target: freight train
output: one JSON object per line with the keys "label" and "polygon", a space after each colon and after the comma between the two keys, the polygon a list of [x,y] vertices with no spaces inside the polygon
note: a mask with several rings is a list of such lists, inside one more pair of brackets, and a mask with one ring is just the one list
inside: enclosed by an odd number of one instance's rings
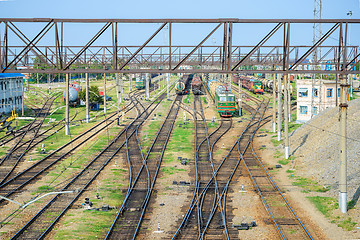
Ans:
{"label": "freight train", "polygon": [[227,87],[218,81],[214,79],[208,81],[206,85],[210,94],[214,100],[218,111],[221,117],[231,117],[236,113],[236,109],[235,96]]}
{"label": "freight train", "polygon": [[[80,103],[79,94],[79,93],[82,89],[80,85],[74,81],[73,83],[70,83],[69,88],[69,102],[71,105],[75,105]],[[63,96],[64,102],[66,98],[66,90],[64,90]]]}
{"label": "freight train", "polygon": [[203,93],[202,88],[202,80],[200,76],[196,75],[195,75],[192,80],[191,85],[192,91],[194,95],[199,95]]}
{"label": "freight train", "polygon": [[193,76],[192,74],[188,75],[188,74],[184,75],[178,80],[178,81],[175,86],[175,91],[177,95],[183,95],[188,93],[189,86],[189,82],[192,80]]}
{"label": "freight train", "polygon": [[[277,88],[278,84],[277,86],[277,81],[275,81],[275,85],[274,86],[274,81],[272,80],[267,79],[263,79],[262,81],[263,87],[264,90],[268,92],[272,92],[273,87]],[[291,83],[289,87],[290,88],[289,91],[290,89],[290,94],[292,94],[293,89]],[[284,91],[284,86],[282,83],[281,90],[283,94]]]}
{"label": "freight train", "polygon": [[233,75],[233,83],[237,85],[239,85],[239,81],[241,81],[242,87],[243,87],[256,94],[263,94],[264,91],[262,87],[262,81],[255,78],[247,76],[242,76],[241,74],[240,78],[238,75]]}

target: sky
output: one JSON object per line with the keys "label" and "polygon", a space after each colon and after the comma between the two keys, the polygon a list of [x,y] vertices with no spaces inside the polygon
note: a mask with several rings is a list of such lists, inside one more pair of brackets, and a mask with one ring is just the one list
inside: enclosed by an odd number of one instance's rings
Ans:
{"label": "sky", "polygon": [[[63,18],[225,18],[229,17],[238,18],[313,18],[313,8],[314,4],[313,0],[225,0],[221,1],[209,0],[184,0],[180,1],[152,0],[138,0],[134,1],[124,0],[43,0],[0,0],[0,5],[1,9],[0,14],[1,17],[25,17],[29,18],[38,17]],[[360,4],[359,0],[323,0],[323,18],[347,18],[346,14],[350,9],[353,13],[353,18],[360,18]]]}
{"label": "sky", "polygon": [[[0,17],[6,18],[139,18],[230,18],[251,19],[255,18],[264,19],[313,19],[314,0],[200,0],[184,0],[180,1],[162,0],[132,0],[56,0],[0,0]],[[178,25],[173,27],[173,44],[182,44],[197,45],[217,24],[194,24],[185,26]],[[349,18],[348,11],[352,11],[352,19],[360,19],[360,0],[323,0],[323,18],[335,18],[344,19]],[[257,44],[276,24],[257,24],[255,25],[237,25],[234,29],[233,45]],[[142,44],[161,24],[135,25],[122,24],[119,28],[119,44]],[[80,45],[86,43],[104,24],[94,24],[76,25],[65,25],[65,40],[66,44]],[[291,27],[291,43],[301,45],[311,44],[313,31],[312,24],[298,25]],[[35,36],[44,24],[33,24],[29,27],[25,24],[18,27],[27,34]],[[351,42],[359,46],[360,24],[351,25]],[[207,44],[222,44],[222,27],[208,40]],[[168,40],[166,29],[154,39],[152,43],[165,44]],[[280,46],[281,32],[270,39],[269,44],[276,44]],[[99,38],[98,43],[110,43],[110,30],[103,37]],[[329,45],[338,44],[336,34],[327,41]],[[48,38],[42,40],[44,44],[48,41],[53,41],[54,37],[50,30]],[[324,32],[331,28],[331,24],[323,25]],[[0,24],[0,37],[4,31],[3,24]],[[13,36],[15,42],[20,40]]]}

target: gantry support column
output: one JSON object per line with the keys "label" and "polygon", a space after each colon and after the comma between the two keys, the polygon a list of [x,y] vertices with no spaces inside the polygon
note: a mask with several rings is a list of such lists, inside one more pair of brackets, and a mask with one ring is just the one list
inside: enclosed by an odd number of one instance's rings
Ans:
{"label": "gantry support column", "polygon": [[107,101],[106,100],[106,73],[104,73],[104,89],[103,93],[104,101],[104,113],[108,112],[107,111],[106,104]]}
{"label": "gantry support column", "polygon": [[[276,83],[275,85],[276,81],[276,74],[273,74],[273,88],[272,86],[273,94],[273,111],[272,122],[273,132],[276,133],[276,114],[277,110],[276,109]],[[240,80],[239,81],[240,83]],[[240,87],[240,84],[239,85]]]}
{"label": "gantry support column", "polygon": [[340,87],[341,88],[340,95],[340,106],[339,104],[340,110],[340,170],[339,193],[339,208],[343,214],[347,212],[347,181],[346,177],[347,173],[347,146],[346,142],[347,134],[346,124],[347,118],[347,106],[348,108],[347,99],[349,85],[347,82],[347,75],[340,75],[341,82]]}
{"label": "gantry support column", "polygon": [[89,106],[89,80],[88,73],[85,73],[86,87],[86,123],[89,123],[89,118],[90,120],[89,113],[89,109],[90,111]]}
{"label": "gantry support column", "polygon": [[66,74],[66,78],[65,95],[65,102],[66,106],[65,115],[65,135],[69,135],[69,74]]}
{"label": "gantry support column", "polygon": [[285,155],[285,159],[288,159],[289,157],[289,134],[288,130],[289,122],[289,114],[288,101],[289,103],[288,94],[288,74],[284,74],[283,77],[284,75],[284,135]]}
{"label": "gantry support column", "polygon": [[277,76],[278,95],[277,99],[278,103],[277,108],[278,106],[278,115],[277,132],[277,140],[279,141],[281,140],[281,136],[282,120],[282,104],[281,100],[282,94],[281,75],[279,73]]}

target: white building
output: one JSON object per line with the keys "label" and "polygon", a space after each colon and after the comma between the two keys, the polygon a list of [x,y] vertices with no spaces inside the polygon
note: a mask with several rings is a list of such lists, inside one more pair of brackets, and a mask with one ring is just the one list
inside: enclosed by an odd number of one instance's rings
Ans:
{"label": "white building", "polygon": [[23,81],[24,75],[16,73],[0,73],[0,113],[4,113],[7,114],[12,112],[13,111],[18,112],[16,111],[21,111],[22,107],[23,89]]}
{"label": "white building", "polygon": [[[314,116],[327,108],[336,106],[336,99],[339,103],[340,91],[340,87],[339,83],[336,91],[336,82],[331,80],[322,80],[316,79],[314,86],[314,89],[312,89],[312,79],[297,79],[297,118],[296,122],[301,123],[305,122],[311,119],[312,115]],[[311,104],[313,100],[313,105]]]}

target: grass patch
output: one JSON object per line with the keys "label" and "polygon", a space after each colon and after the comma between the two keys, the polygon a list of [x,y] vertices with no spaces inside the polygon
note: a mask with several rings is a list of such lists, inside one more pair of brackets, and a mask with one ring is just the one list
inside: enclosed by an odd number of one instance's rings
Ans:
{"label": "grass patch", "polygon": [[277,141],[277,139],[271,139],[271,141],[275,147],[280,146],[278,145],[283,144],[283,140]]}
{"label": "grass patch", "polygon": [[352,221],[350,217],[344,220],[339,222],[338,225],[340,227],[344,229],[345,230],[349,231],[353,230],[356,224],[357,224],[356,222],[352,222]]}
{"label": "grass patch", "polygon": [[274,158],[279,158],[283,155],[282,154],[281,152],[277,150],[274,155]]}
{"label": "grass patch", "polygon": [[307,197],[315,206],[324,216],[329,218],[331,216],[331,212],[337,208],[338,206],[338,205],[337,201],[333,198],[329,197],[313,196],[314,197]]}
{"label": "grass patch", "polygon": [[328,187],[321,186],[316,182],[310,179],[302,177],[295,177],[295,179],[293,183],[292,183],[294,186],[298,186],[304,189],[305,191],[310,192],[326,192],[330,190],[330,189],[329,185]]}
{"label": "grass patch", "polygon": [[181,169],[173,167],[163,167],[161,170],[163,173],[171,175],[177,172],[183,172],[188,170],[185,169]]}
{"label": "grass patch", "polygon": [[286,165],[290,162],[289,159],[281,159],[283,160],[279,160],[278,163],[282,165]]}
{"label": "grass patch", "polygon": [[204,104],[208,104],[207,99],[206,97],[201,97],[201,98],[204,103]]}

